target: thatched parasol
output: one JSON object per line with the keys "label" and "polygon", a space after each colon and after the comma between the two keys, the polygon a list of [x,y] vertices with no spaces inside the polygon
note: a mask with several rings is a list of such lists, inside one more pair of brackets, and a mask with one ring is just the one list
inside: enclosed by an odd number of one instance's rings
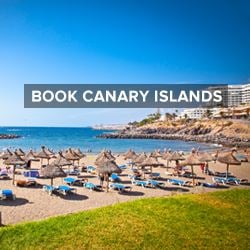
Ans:
{"label": "thatched parasol", "polygon": [[145,167],[148,166],[151,168],[151,174],[152,172],[152,167],[155,167],[164,166],[164,164],[159,162],[156,158],[150,156],[148,157],[141,163],[140,164],[143,169]]}
{"label": "thatched parasol", "polygon": [[8,159],[4,161],[4,164],[9,165],[13,165],[13,177],[12,184],[14,184],[15,180],[15,170],[17,165],[24,165],[25,163],[24,159],[23,161],[22,158],[20,156],[15,153],[13,153]]}
{"label": "thatched parasol", "polygon": [[3,153],[0,157],[0,159],[6,160],[7,159],[14,154],[8,149],[7,148],[6,152]]}
{"label": "thatched parasol", "polygon": [[133,159],[133,163],[137,164],[141,164],[147,157],[146,153],[144,152],[142,152],[142,153],[138,155],[138,156]]}
{"label": "thatched parasol", "polygon": [[66,159],[73,162],[73,166],[74,164],[74,162],[79,160],[81,158],[75,153],[74,152],[70,147],[63,155]]}
{"label": "thatched parasol", "polygon": [[110,160],[107,158],[103,157],[102,159],[98,159],[100,160],[96,163],[97,167],[96,170],[99,176],[102,175],[107,183],[107,192],[109,188],[109,175],[113,173],[121,173],[122,171],[118,166],[115,161],[111,160]]}
{"label": "thatched parasol", "polygon": [[75,150],[74,149],[74,153],[79,157],[79,159],[86,157],[87,156],[83,153],[82,152],[79,148]]}
{"label": "thatched parasol", "polygon": [[18,149],[17,150],[16,148],[15,153],[20,156],[25,156],[25,152],[20,148]]}
{"label": "thatched parasol", "polygon": [[30,150],[23,158],[26,162],[31,161],[39,161],[39,159],[37,159],[35,151],[34,153],[33,150]]}
{"label": "thatched parasol", "polygon": [[62,154],[62,152],[59,152],[59,154],[57,158],[52,162],[52,165],[56,165],[61,167],[65,166],[69,166],[72,165],[72,162],[66,159]]}
{"label": "thatched parasol", "polygon": [[191,153],[186,157],[185,161],[181,163],[181,166],[187,166],[185,165],[191,166],[192,175],[193,185],[195,184],[194,177],[194,176],[193,166],[201,165],[202,161],[201,162],[197,154],[193,152]]}
{"label": "thatched parasol", "polygon": [[129,149],[123,156],[125,160],[130,159],[132,159],[136,156],[138,155],[131,149]]}
{"label": "thatched parasol", "polygon": [[176,161],[185,160],[185,156],[184,158],[181,154],[177,153],[179,152],[175,152],[169,156],[168,160],[171,161]]}
{"label": "thatched parasol", "polygon": [[106,151],[102,151],[97,157],[95,161],[96,165],[97,164],[100,162],[107,160],[114,160],[114,158],[111,154]]}
{"label": "thatched parasol", "polygon": [[53,179],[57,177],[64,177],[68,176],[66,174],[60,166],[52,164],[48,165],[41,170],[42,175],[47,178],[50,178],[51,180],[51,185],[53,185]]}
{"label": "thatched parasol", "polygon": [[53,155],[46,150],[45,146],[42,146],[41,149],[42,150],[35,155],[36,157],[41,159],[41,165],[43,165],[43,159],[47,159],[49,165],[49,160],[51,159]]}
{"label": "thatched parasol", "polygon": [[165,151],[162,155],[162,159],[166,160],[170,159],[169,158],[172,154],[171,153],[167,151],[166,153]]}
{"label": "thatched parasol", "polygon": [[158,158],[162,157],[162,155],[160,151],[161,150],[156,150],[150,154],[151,157]]}
{"label": "thatched parasol", "polygon": [[237,159],[234,155],[234,154],[236,151],[237,150],[232,150],[230,153],[226,154],[223,156],[218,156],[217,160],[222,163],[226,164],[227,168],[226,166],[226,178],[228,178],[229,166],[232,165],[241,165],[241,162],[237,160]]}

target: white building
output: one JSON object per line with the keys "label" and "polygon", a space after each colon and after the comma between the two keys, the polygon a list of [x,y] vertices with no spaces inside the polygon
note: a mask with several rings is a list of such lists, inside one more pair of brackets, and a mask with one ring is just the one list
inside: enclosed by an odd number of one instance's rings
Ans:
{"label": "white building", "polygon": [[181,117],[183,118],[187,118],[185,117],[192,119],[199,119],[203,118],[206,114],[207,110],[206,108],[189,108],[191,109],[186,109],[181,113]]}
{"label": "white building", "polygon": [[245,104],[249,104],[250,102],[250,83],[247,84],[243,85],[242,86],[242,103]]}

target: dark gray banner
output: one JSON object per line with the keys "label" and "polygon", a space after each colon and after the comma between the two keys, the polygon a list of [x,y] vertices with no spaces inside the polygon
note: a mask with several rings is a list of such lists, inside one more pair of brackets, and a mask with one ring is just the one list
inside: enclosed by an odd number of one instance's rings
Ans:
{"label": "dark gray banner", "polygon": [[223,107],[227,106],[227,85],[189,84],[111,84],[28,84],[24,84],[24,107],[27,108],[181,108],[204,107]]}

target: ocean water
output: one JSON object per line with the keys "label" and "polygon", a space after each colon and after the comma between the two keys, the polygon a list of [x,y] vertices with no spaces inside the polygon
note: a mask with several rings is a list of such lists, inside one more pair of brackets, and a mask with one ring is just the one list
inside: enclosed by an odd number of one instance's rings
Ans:
{"label": "ocean water", "polygon": [[16,148],[21,148],[25,150],[33,149],[34,150],[39,150],[42,145],[50,148],[56,150],[70,148],[79,148],[85,152],[90,149],[94,152],[99,152],[104,149],[109,149],[115,152],[123,152],[131,148],[137,152],[143,152],[141,151],[149,152],[158,149],[170,148],[174,151],[178,150],[185,151],[189,151],[193,147],[198,148],[199,146],[201,150],[211,150],[216,146],[207,144],[191,142],[185,142],[177,140],[172,140],[134,139],[108,139],[96,138],[96,136],[102,133],[110,132],[106,130],[97,130],[90,128],[79,128],[33,127],[0,127],[0,134],[4,133],[9,134],[16,134],[21,136],[21,138],[15,139],[0,139],[0,151],[4,150],[7,148],[15,149]]}

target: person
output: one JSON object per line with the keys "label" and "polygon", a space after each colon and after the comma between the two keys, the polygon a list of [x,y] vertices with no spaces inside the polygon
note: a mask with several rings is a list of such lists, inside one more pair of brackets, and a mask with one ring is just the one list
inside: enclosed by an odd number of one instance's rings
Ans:
{"label": "person", "polygon": [[99,174],[100,186],[103,187],[104,177],[104,175],[103,174]]}
{"label": "person", "polygon": [[180,165],[179,161],[177,159],[176,161],[176,165],[174,169],[174,175],[180,176],[179,175],[181,174],[182,168]]}

